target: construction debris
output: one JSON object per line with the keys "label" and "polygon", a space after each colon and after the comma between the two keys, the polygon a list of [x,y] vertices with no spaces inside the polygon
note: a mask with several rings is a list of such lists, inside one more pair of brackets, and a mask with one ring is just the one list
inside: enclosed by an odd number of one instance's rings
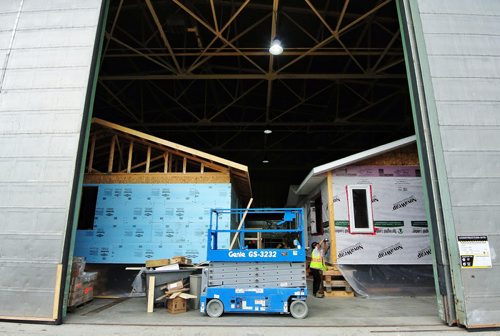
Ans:
{"label": "construction debris", "polygon": [[197,299],[197,296],[186,293],[185,292],[189,291],[189,287],[185,287],[184,281],[180,280],[180,281],[173,282],[165,285],[160,288],[161,290],[165,290],[163,295],[159,297],[154,301],[159,302],[166,300],[166,306],[169,313],[175,314],[185,312],[187,311],[187,300],[192,299]]}
{"label": "construction debris", "polygon": [[71,311],[80,306],[88,302],[92,301],[94,297],[93,293],[94,289],[94,285],[97,278],[98,274],[97,272],[86,272],[84,271],[86,263],[85,258],[81,257],[74,257],[72,265],[72,275],[70,285],[70,290],[68,304],[68,310]]}

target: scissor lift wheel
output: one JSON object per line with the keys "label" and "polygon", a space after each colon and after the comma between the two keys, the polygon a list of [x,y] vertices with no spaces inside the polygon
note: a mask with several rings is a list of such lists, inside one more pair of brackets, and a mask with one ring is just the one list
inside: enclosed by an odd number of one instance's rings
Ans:
{"label": "scissor lift wheel", "polygon": [[213,317],[219,317],[223,314],[224,310],[224,308],[223,304],[220,300],[216,299],[211,299],[206,306],[206,312],[208,316]]}
{"label": "scissor lift wheel", "polygon": [[298,301],[293,301],[290,306],[290,312],[293,317],[298,319],[302,319],[306,317],[308,314],[308,307],[305,301],[297,300]]}

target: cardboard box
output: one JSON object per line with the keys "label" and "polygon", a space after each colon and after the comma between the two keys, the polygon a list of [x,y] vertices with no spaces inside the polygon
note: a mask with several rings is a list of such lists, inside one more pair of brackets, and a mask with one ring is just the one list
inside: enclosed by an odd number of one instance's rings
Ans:
{"label": "cardboard box", "polygon": [[179,297],[177,297],[173,299],[169,299],[167,302],[167,310],[168,312],[173,314],[186,312],[187,308],[186,299]]}
{"label": "cardboard box", "polygon": [[159,259],[155,260],[148,260],[145,262],[145,266],[149,268],[151,268],[165,266],[169,265],[170,263],[169,259]]}

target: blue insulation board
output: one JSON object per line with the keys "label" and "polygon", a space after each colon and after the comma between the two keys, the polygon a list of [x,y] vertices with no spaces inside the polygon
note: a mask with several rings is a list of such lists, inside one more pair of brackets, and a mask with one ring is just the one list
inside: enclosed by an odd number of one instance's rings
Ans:
{"label": "blue insulation board", "polygon": [[[206,247],[211,208],[229,208],[231,204],[231,184],[103,184],[101,185],[84,185],[98,187],[93,230],[77,230],[74,256],[84,256],[88,263],[108,263],[141,264],[150,259],[170,258],[174,256],[186,256],[196,262],[206,261]],[[229,233],[219,238],[222,248],[229,248]],[[229,218],[221,218],[219,221],[220,229],[230,229]]]}

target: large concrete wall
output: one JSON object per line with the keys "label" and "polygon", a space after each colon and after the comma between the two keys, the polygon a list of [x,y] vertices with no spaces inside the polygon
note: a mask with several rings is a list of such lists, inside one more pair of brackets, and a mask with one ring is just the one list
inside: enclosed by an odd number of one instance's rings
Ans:
{"label": "large concrete wall", "polygon": [[65,0],[1,0],[0,5],[0,189],[0,314],[0,318],[9,318],[51,320],[56,318],[57,295],[55,291],[57,270],[62,261],[63,247],[68,220],[84,108],[102,0],[73,1]]}
{"label": "large concrete wall", "polygon": [[[423,69],[423,77],[428,110],[429,126],[434,151],[441,203],[445,225],[458,321],[470,327],[500,325],[500,260],[497,255],[500,249],[500,131],[500,1],[494,0],[416,0],[412,1],[417,34],[417,47]],[[485,269],[469,269],[461,268],[457,237],[462,235],[487,235],[492,253],[493,267]]]}

